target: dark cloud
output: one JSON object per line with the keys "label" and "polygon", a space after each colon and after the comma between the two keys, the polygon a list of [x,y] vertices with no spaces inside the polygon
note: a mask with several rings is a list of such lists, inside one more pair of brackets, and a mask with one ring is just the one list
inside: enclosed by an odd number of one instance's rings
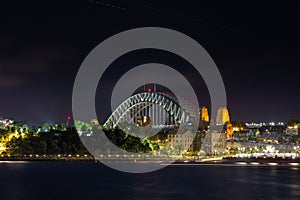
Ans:
{"label": "dark cloud", "polygon": [[19,77],[9,76],[10,75],[4,76],[0,75],[0,87],[4,87],[7,88],[19,86],[24,84],[28,81],[27,80],[22,78],[23,77]]}
{"label": "dark cloud", "polygon": [[52,71],[62,66],[57,63],[61,63],[72,58],[68,56],[68,50],[64,47],[47,47],[46,49],[44,45],[39,47],[33,47],[22,49],[15,49],[22,52],[17,56],[12,57],[14,58],[0,58],[0,73],[1,71],[0,78],[1,78],[0,83],[0,87],[16,87],[25,84],[30,81],[34,81],[34,77],[39,76]]}

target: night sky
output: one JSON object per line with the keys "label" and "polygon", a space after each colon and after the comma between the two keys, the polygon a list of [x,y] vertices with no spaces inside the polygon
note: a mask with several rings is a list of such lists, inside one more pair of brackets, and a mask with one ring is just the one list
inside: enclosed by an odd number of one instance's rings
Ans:
{"label": "night sky", "polygon": [[[72,88],[78,70],[84,59],[92,49],[105,39],[122,31],[134,28],[152,26],[170,28],[181,32],[197,40],[209,53],[219,68],[225,84],[228,101],[228,106],[232,120],[255,121],[286,121],[291,118],[300,118],[299,68],[300,64],[300,30],[299,26],[300,16],[299,8],[293,6],[279,5],[275,8],[258,8],[258,4],[240,7],[226,7],[222,5],[210,7],[185,1],[162,1],[128,0],[91,2],[86,0],[80,1],[67,1],[56,3],[46,3],[42,1],[3,2],[0,6],[0,98],[0,116],[27,121],[31,126],[46,122],[53,123],[65,122],[67,115],[72,113]],[[210,101],[207,89],[201,77],[196,75],[187,62],[170,53],[156,50],[142,50],[124,55],[116,60],[110,67],[101,80],[98,90],[105,86],[107,93],[97,93],[96,98],[97,108],[99,117],[103,120],[109,115],[110,90],[121,75],[134,66],[153,61],[173,66],[189,78],[199,98],[199,105],[210,106]]]}

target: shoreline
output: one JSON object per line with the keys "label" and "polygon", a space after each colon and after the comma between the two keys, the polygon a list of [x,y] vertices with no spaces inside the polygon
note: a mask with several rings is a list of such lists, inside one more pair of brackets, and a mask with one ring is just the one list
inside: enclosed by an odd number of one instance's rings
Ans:
{"label": "shoreline", "polygon": [[59,156],[61,157],[55,156],[47,156],[33,157],[15,156],[11,156],[9,157],[0,157],[0,161],[38,161],[47,161],[51,162],[62,161],[68,162],[69,161],[95,161],[95,159],[94,158],[90,156],[86,157],[67,157]]}
{"label": "shoreline", "polygon": [[78,157],[60,156],[61,157],[55,156],[45,156],[35,157],[13,156],[9,157],[0,157],[0,164],[4,162],[9,162],[13,161],[20,162],[18,161],[39,162],[43,162],[41,161],[48,162],[95,162],[108,161],[125,162],[148,163],[158,163],[164,165],[169,165],[192,166],[197,165],[202,166],[208,165],[213,166],[250,166],[289,166],[300,167],[300,158],[282,158],[264,157],[254,158],[256,157],[250,158],[244,158],[226,157],[221,159],[216,157],[216,160],[203,161],[199,160],[181,159],[174,160],[162,159],[151,160],[149,159],[132,159],[134,160],[126,159],[120,159],[104,158],[100,160],[100,161],[91,156]]}

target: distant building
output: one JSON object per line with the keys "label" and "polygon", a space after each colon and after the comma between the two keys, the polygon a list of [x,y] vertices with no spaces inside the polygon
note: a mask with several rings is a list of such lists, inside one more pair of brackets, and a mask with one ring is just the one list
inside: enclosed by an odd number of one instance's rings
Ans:
{"label": "distant building", "polygon": [[263,123],[262,122],[258,123],[252,122],[250,123],[245,123],[246,126],[250,128],[259,128],[263,126]]}
{"label": "distant building", "polygon": [[137,119],[137,126],[144,127],[144,126],[148,126],[151,122],[151,118],[148,116],[138,116]]}
{"label": "distant building", "polygon": [[209,116],[208,109],[206,107],[202,107],[201,110],[201,120],[204,122],[209,122]]}
{"label": "distant building", "polygon": [[237,126],[233,126],[232,128],[233,132],[238,132],[245,129],[244,128],[244,127]]}
{"label": "distant building", "polygon": [[200,113],[199,127],[198,128],[199,130],[203,130],[207,131],[209,126],[209,122],[210,124],[209,119],[210,121],[208,110],[206,107],[202,107]]}
{"label": "distant building", "polygon": [[227,139],[228,138],[232,138],[233,132],[233,128],[231,123],[229,122],[227,122],[225,126],[225,131]]}
{"label": "distant building", "polygon": [[252,138],[255,138],[256,136],[256,130],[254,129],[244,129],[246,130],[241,130],[238,132],[233,133],[233,139],[239,141],[247,141]]}
{"label": "distant building", "polygon": [[218,109],[216,121],[216,125],[223,125],[227,122],[230,122],[230,119],[228,109],[226,107],[222,107]]}
{"label": "distant building", "polygon": [[273,134],[263,133],[265,134],[261,134],[257,137],[257,141],[261,142],[272,143],[277,143],[277,144],[282,141],[282,134],[272,133]]}
{"label": "distant building", "polygon": [[208,131],[204,141],[204,145],[201,148],[209,155],[219,154],[223,154],[225,152],[226,144],[226,133],[213,130],[209,130],[211,131]]}
{"label": "distant building", "polygon": [[202,143],[205,136],[205,132],[199,131],[195,133],[197,134],[190,134],[192,133],[188,131],[183,134],[176,134],[176,132],[169,132],[167,135],[167,141],[170,147],[176,148],[180,148],[184,151],[181,153],[188,152],[200,152]]}
{"label": "distant building", "polygon": [[257,122],[253,122],[249,123],[245,123],[247,127],[252,128],[260,128],[260,127],[269,125],[270,126],[284,126],[284,122],[271,122],[265,123],[267,122],[263,122],[255,123]]}
{"label": "distant building", "polygon": [[203,140],[204,139],[206,134],[204,133],[206,132],[201,131],[203,132],[197,132],[194,137],[193,142],[189,149],[187,150],[190,152],[200,152],[201,150],[201,148]]}
{"label": "distant building", "polygon": [[259,128],[260,135],[261,134],[280,134],[284,133],[285,127],[282,125],[266,125]]}
{"label": "distant building", "polygon": [[300,124],[299,124],[292,126],[288,126],[286,129],[286,134],[289,135],[296,135],[296,136],[300,135]]}
{"label": "distant building", "polygon": [[99,125],[99,121],[97,119],[93,119],[92,121],[91,119],[91,123],[95,125]]}
{"label": "distant building", "polygon": [[190,131],[186,131],[185,133],[181,134],[177,134],[171,133],[167,135],[167,140],[168,140],[170,145],[172,148],[176,148],[180,150],[181,152],[181,154],[189,150],[193,142],[194,138],[195,135]]}

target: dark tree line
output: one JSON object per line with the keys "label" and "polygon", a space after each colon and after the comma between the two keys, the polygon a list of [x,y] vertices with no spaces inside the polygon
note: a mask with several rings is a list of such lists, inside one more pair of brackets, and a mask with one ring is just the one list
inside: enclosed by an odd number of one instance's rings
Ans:
{"label": "dark tree line", "polygon": [[6,153],[13,155],[43,154],[49,155],[54,154],[54,155],[61,154],[88,154],[88,152],[85,148],[81,142],[79,137],[75,129],[76,128],[67,128],[66,131],[52,130],[48,132],[41,132],[38,134],[28,133],[26,138],[18,137],[20,138],[13,137],[6,145],[6,149],[7,147]]}
{"label": "dark tree line", "polygon": [[130,135],[126,133],[117,127],[118,128],[108,130],[104,130],[106,137],[113,143],[117,146],[127,151],[137,153],[143,153],[152,151],[152,146],[150,142],[147,138],[143,139],[140,138],[135,136]]}

